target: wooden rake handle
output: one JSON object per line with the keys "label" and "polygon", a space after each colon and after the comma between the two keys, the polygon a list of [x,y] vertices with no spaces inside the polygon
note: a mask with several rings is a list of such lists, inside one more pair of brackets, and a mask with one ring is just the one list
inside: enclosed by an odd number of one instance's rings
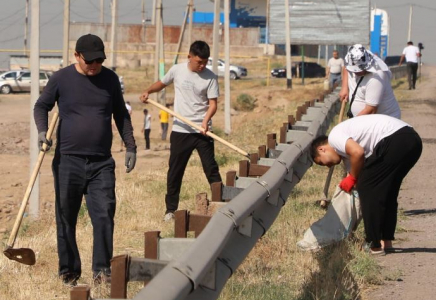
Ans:
{"label": "wooden rake handle", "polygon": [[[181,116],[177,113],[160,104],[153,100],[149,99],[147,99],[146,103],[149,103],[165,111],[171,115],[179,119],[190,126],[200,131],[203,131],[204,129],[191,121]],[[245,151],[230,143],[216,135],[211,132],[207,131],[206,134],[208,136],[228,147],[234,150],[244,156],[248,158],[250,158],[250,157],[249,153]]]}
{"label": "wooden rake handle", "polygon": [[[15,222],[8,241],[7,244],[7,248],[13,248],[15,241],[24,213],[26,207],[32,191],[35,182],[37,177],[43,160],[46,152],[45,151],[47,146],[44,142],[43,147],[44,151],[40,151],[37,162],[34,168],[32,173],[24,196]],[[52,136],[54,130],[58,119],[58,113],[54,111],[53,116],[46,135],[46,139],[50,140]]]}
{"label": "wooden rake handle", "polygon": [[[325,199],[328,199],[328,193],[332,177],[335,167],[336,166],[333,166],[329,168],[329,170],[324,187],[323,192]],[[346,103],[346,101],[342,101],[339,116],[338,123],[341,123],[343,120]]]}

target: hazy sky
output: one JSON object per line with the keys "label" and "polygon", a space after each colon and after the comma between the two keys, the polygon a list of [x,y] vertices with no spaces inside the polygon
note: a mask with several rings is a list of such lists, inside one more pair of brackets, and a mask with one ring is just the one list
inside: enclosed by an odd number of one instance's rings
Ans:
{"label": "hazy sky", "polygon": [[[422,62],[430,64],[436,64],[436,56],[429,53],[436,53],[436,40],[435,36],[436,24],[436,1],[432,0],[372,0],[371,5],[387,11],[390,18],[390,44],[389,55],[400,55],[407,41],[409,17],[409,6],[413,1],[412,39],[416,45],[421,41],[424,45]],[[25,9],[26,0],[2,0],[2,8],[0,12],[0,49],[23,49]],[[49,50],[62,50],[63,17],[64,0],[40,0],[40,41],[41,49]],[[100,0],[70,0],[71,9],[70,22],[99,22],[100,14]],[[119,0],[119,23],[140,24],[141,20],[142,0]],[[163,0],[164,12],[164,25],[181,25],[188,0]],[[209,0],[194,0],[194,4],[197,11],[213,11],[213,3]],[[0,68],[8,67],[9,53],[0,52]],[[110,9],[110,0],[105,0],[105,22],[111,22]],[[146,17],[151,19],[152,0],[145,0]],[[27,45],[30,46],[30,38]]]}

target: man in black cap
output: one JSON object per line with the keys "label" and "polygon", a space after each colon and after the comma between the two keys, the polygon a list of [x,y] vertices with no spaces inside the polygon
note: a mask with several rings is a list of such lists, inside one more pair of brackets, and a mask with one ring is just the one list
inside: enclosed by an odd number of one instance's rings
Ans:
{"label": "man in black cap", "polygon": [[78,38],[74,55],[77,62],[54,73],[34,107],[34,116],[38,132],[38,142],[42,151],[42,143],[52,144],[45,138],[48,125],[48,114],[57,102],[60,118],[57,133],[57,145],[52,165],[56,197],[55,205],[59,264],[59,275],[65,284],[74,286],[81,275],[81,262],[76,240],[76,225],[83,195],[85,196],[87,208],[92,222],[94,239],[92,268],[95,282],[110,281],[110,263],[113,253],[114,214],[116,205],[115,192],[115,163],[111,155],[112,135],[111,122],[112,116],[127,149],[125,159],[126,173],[134,168],[136,160],[136,148],[130,116],[125,105],[118,76],[112,71],[102,66],[105,57],[103,41],[97,36],[88,34]]}

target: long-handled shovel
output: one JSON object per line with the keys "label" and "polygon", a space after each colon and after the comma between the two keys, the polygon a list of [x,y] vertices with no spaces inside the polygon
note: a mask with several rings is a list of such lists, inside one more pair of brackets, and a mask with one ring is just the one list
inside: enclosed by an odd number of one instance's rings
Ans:
{"label": "long-handled shovel", "polygon": [[[181,116],[175,112],[160,104],[153,100],[149,99],[148,98],[146,103],[149,103],[165,111],[171,115],[174,116],[195,129],[200,130],[198,131],[203,131],[203,129],[199,126],[191,121]],[[207,135],[215,140],[236,151],[242,155],[248,158],[250,158],[250,154],[247,152],[226,141],[218,136],[208,131],[206,134]]]}
{"label": "long-handled shovel", "polygon": [[[5,249],[3,252],[5,256],[20,263],[28,265],[34,265],[36,261],[35,254],[33,250],[29,248],[21,248],[15,249],[13,248],[15,241],[24,213],[26,207],[31,193],[42,163],[47,146],[44,142],[43,147],[44,151],[40,151],[37,162],[34,168],[28,185],[19,210],[16,220]],[[46,135],[47,140],[50,140],[56,125],[58,118],[58,114],[56,111],[53,115],[48,131]]]}
{"label": "long-handled shovel", "polygon": [[[328,201],[328,193],[331,181],[332,176],[334,171],[334,167],[336,166],[333,166],[329,168],[329,170],[324,187],[323,192],[324,199],[320,200],[320,206],[324,208],[326,208],[328,205],[330,201],[329,199]],[[341,123],[343,119],[346,103],[345,101],[342,101],[339,116],[338,123]]]}

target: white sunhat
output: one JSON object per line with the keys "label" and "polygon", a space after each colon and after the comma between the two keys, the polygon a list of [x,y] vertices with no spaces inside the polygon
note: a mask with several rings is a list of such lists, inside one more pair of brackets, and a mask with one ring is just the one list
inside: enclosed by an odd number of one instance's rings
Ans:
{"label": "white sunhat", "polygon": [[349,48],[347,53],[345,57],[345,65],[347,70],[354,73],[359,72],[365,71],[372,72],[376,72],[377,70],[375,61],[374,56],[370,51],[366,50],[364,46],[360,44],[355,44]]}

